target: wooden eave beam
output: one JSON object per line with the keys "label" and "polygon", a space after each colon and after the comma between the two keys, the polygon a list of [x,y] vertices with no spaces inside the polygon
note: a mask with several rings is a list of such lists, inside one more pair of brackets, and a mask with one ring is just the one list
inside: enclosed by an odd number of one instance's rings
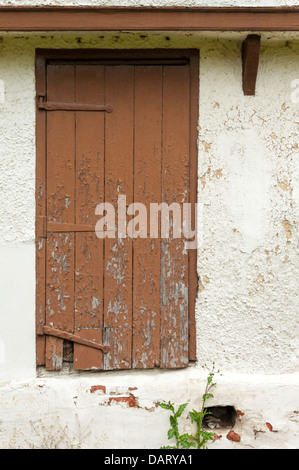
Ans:
{"label": "wooden eave beam", "polygon": [[255,95],[256,82],[258,70],[260,51],[260,36],[254,34],[250,34],[243,42],[242,47],[242,82],[244,95]]}
{"label": "wooden eave beam", "polygon": [[127,31],[299,31],[299,7],[233,7],[229,8],[223,7],[194,7],[190,8],[186,7],[72,7],[23,7],[12,6],[8,7],[0,7],[0,31],[118,31],[122,30]]}

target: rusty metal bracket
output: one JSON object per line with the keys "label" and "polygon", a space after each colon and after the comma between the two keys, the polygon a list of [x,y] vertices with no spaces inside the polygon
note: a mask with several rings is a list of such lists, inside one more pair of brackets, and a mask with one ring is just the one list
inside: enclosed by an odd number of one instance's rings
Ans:
{"label": "rusty metal bracket", "polygon": [[80,336],[67,332],[63,331],[47,326],[43,326],[36,334],[40,336],[45,335],[57,337],[63,339],[79,344],[95,349],[100,350],[105,354],[109,352],[111,347],[107,345],[103,345],[80,337]]}
{"label": "rusty metal bracket", "polygon": [[56,102],[46,101],[46,97],[42,95],[38,95],[37,100],[37,105],[38,109],[48,111],[96,111],[112,113],[113,109],[112,104],[106,104],[102,105],[83,103],[71,103]]}

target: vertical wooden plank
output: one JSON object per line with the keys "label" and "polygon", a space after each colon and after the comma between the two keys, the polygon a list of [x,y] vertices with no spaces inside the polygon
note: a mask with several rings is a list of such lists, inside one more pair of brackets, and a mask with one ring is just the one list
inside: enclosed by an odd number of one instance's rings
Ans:
{"label": "vertical wooden plank", "polygon": [[[46,272],[46,241],[40,229],[44,221],[46,214],[46,112],[37,109],[36,142],[36,154],[37,156],[36,167],[36,242],[35,246],[36,252],[36,333],[41,332],[41,328],[45,323],[45,294]],[[36,61],[36,84],[37,96],[46,94],[46,66],[44,57],[37,56]],[[36,365],[45,365],[45,337],[37,334],[36,341]]]}
{"label": "vertical wooden plank", "polygon": [[[47,221],[74,223],[75,196],[74,192],[75,116],[73,112],[56,111],[48,113],[47,118]],[[74,323],[74,233],[49,233],[47,239],[47,272],[46,295],[46,324],[61,330],[73,332]],[[47,99],[51,101],[72,102],[74,98],[74,67],[65,65],[49,65],[47,71]],[[58,370],[62,367],[63,347],[63,339],[47,337],[46,342],[46,369],[51,370]]]}
{"label": "vertical wooden plank", "polygon": [[134,202],[143,203],[147,210],[147,217],[145,221],[147,225],[147,238],[136,238],[133,242],[133,368],[152,368],[159,365],[160,357],[160,240],[156,238],[150,238],[150,203],[161,203],[161,148],[162,126],[162,66],[135,66],[135,132],[134,155]]}
{"label": "vertical wooden plank", "polygon": [[[117,201],[118,195],[125,195],[127,204],[133,203],[133,137],[134,115],[134,67],[128,65],[106,66],[106,97],[107,103],[113,103],[113,112],[106,115],[105,132],[105,201],[113,204],[117,212]],[[104,303],[104,324],[105,328],[104,343],[110,343],[111,352],[104,357],[104,369],[127,369],[131,367],[132,338],[132,240],[127,237],[123,238],[117,236],[117,238],[105,238]]]}
{"label": "vertical wooden plank", "polygon": [[[162,167],[162,200],[168,204],[189,202],[189,72],[189,68],[184,66],[164,66],[163,81],[163,144]],[[184,247],[184,238],[173,238],[173,220],[169,239],[165,238],[161,240],[161,356],[160,365],[164,368],[179,368],[188,366],[188,254]]]}
{"label": "vertical wooden plank", "polygon": [[[197,201],[197,190],[198,172],[197,157],[198,153],[197,144],[197,140],[198,132],[197,128],[199,112],[199,102],[198,98],[199,90],[199,60],[198,53],[194,52],[190,58],[190,62],[189,66],[190,72],[190,129],[189,133],[190,137],[189,164],[190,192],[190,201],[192,204],[192,231],[195,227],[196,215],[195,204]],[[196,361],[196,332],[195,309],[197,290],[197,248],[193,249],[190,249],[188,253],[189,257],[189,341],[189,361]]]}
{"label": "vertical wooden plank", "polygon": [[[75,223],[80,224],[87,224],[95,226],[96,222],[95,210],[96,205],[104,201],[104,126],[105,112],[76,112],[76,208]],[[75,333],[82,337],[102,344],[103,308],[103,240],[96,237],[95,233],[84,233],[76,232],[75,237]],[[76,65],[76,102],[80,103],[99,104],[105,104],[105,66],[86,66]],[[79,344],[74,344],[74,369],[102,369],[102,352]]]}

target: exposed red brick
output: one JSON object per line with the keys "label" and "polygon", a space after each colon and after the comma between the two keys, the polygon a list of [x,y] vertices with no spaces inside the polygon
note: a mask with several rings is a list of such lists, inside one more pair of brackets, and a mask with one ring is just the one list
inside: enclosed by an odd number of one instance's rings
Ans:
{"label": "exposed red brick", "polygon": [[134,391],[138,389],[137,387],[128,387],[129,392],[130,391]]}
{"label": "exposed red brick", "polygon": [[217,439],[218,440],[222,438],[222,435],[220,435],[214,434],[213,441],[214,443]]}
{"label": "exposed red brick", "polygon": [[266,424],[268,428],[272,433],[273,429],[272,425],[268,422],[266,422]]}
{"label": "exposed red brick", "polygon": [[237,413],[238,417],[243,416],[244,416],[245,413],[239,410],[237,410]]}
{"label": "exposed red brick", "polygon": [[278,432],[274,430],[273,431],[273,426],[270,424],[272,423],[266,422],[266,425],[270,431],[271,432]]}
{"label": "exposed red brick", "polygon": [[240,442],[241,438],[239,434],[236,433],[232,430],[230,430],[227,435],[227,439],[235,442]]}
{"label": "exposed red brick", "polygon": [[106,393],[106,387],[102,385],[93,385],[95,386],[91,386],[90,391],[90,393],[95,393],[97,391],[103,391],[101,392]]}
{"label": "exposed red brick", "polygon": [[139,408],[136,397],[133,395],[131,393],[129,397],[110,397],[108,403],[110,406],[113,401],[120,403],[127,403],[129,407]]}

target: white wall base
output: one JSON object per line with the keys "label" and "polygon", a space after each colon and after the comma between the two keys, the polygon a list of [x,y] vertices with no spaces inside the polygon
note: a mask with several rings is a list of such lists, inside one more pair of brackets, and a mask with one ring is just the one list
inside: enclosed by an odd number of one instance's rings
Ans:
{"label": "white wall base", "polygon": [[[181,432],[191,432],[191,419],[186,419],[187,411],[201,408],[201,397],[204,390],[206,375],[200,374],[194,367],[187,371],[156,371],[124,373],[120,372],[51,378],[45,377],[27,381],[13,381],[0,384],[1,419],[0,436],[0,448],[70,448],[137,449],[141,448],[158,449],[163,445],[172,444],[167,439],[167,431],[169,427],[169,412],[158,407],[155,403],[170,400],[178,404],[190,402],[183,415]],[[275,376],[224,375],[215,377],[214,397],[206,405],[233,405],[238,412],[238,418],[233,430],[240,438],[239,442],[230,440],[226,437],[230,429],[216,429],[218,439],[209,445],[209,449],[226,448],[256,449],[299,448],[299,374]]]}

